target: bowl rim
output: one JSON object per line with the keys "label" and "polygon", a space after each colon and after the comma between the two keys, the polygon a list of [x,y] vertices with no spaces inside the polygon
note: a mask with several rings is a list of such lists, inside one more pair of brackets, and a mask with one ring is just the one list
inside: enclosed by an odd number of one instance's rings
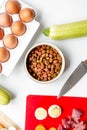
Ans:
{"label": "bowl rim", "polygon": [[[65,67],[65,60],[64,56],[62,52],[57,46],[52,44],[53,43],[45,42],[40,42],[42,43],[38,43],[32,46],[27,52],[25,56],[24,63],[24,67],[27,74],[32,80],[37,82],[40,83],[44,83],[45,84],[50,83],[56,80],[61,76],[64,71]],[[27,69],[27,64],[26,66],[27,58],[28,56],[31,51],[32,50],[37,47],[42,45],[46,45],[50,46],[58,51],[59,55],[60,54],[62,58],[62,66],[59,74],[54,78],[48,81],[40,81],[36,79],[32,76],[31,75]]]}

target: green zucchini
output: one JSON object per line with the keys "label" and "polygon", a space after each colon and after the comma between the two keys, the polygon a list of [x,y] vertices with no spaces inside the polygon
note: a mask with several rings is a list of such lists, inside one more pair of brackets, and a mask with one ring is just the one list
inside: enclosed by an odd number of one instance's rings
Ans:
{"label": "green zucchini", "polygon": [[5,105],[6,105],[10,102],[11,98],[11,96],[9,92],[0,86],[0,104]]}
{"label": "green zucchini", "polygon": [[54,40],[61,40],[65,39],[76,38],[80,37],[87,36],[87,20],[82,21],[76,22],[66,24],[54,25],[48,28],[43,29],[42,32],[43,34],[50,38]]}

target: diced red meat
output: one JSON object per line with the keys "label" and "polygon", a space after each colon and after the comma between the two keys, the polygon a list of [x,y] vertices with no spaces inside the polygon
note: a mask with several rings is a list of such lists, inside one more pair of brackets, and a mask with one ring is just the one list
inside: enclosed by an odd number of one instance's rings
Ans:
{"label": "diced red meat", "polygon": [[62,120],[62,124],[59,125],[57,130],[87,130],[87,122],[86,122],[82,120],[81,122],[81,117],[83,114],[83,112],[81,110],[77,109],[73,109],[72,111],[72,115],[67,117],[63,119]]}
{"label": "diced red meat", "polygon": [[75,125],[73,129],[74,130],[87,130],[87,124],[83,121],[80,122],[73,125]]}
{"label": "diced red meat", "polygon": [[64,127],[60,124],[57,129],[58,130],[64,130]]}
{"label": "diced red meat", "polygon": [[68,123],[70,124],[71,128],[73,128],[75,123],[71,116],[68,116],[68,120],[69,118]]}
{"label": "diced red meat", "polygon": [[69,119],[68,118],[64,118],[63,120],[62,118],[62,124],[65,129],[69,129],[71,127],[69,121]]}
{"label": "diced red meat", "polygon": [[72,117],[75,122],[79,122],[80,119],[83,114],[83,112],[81,110],[77,109],[73,109],[72,113]]}

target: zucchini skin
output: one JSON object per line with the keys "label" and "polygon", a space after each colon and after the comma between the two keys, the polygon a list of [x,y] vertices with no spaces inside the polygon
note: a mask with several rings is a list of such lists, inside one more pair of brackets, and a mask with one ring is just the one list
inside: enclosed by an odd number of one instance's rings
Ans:
{"label": "zucchini skin", "polygon": [[0,104],[2,105],[6,105],[10,102],[11,98],[11,96],[9,92],[0,86]]}
{"label": "zucchini skin", "polygon": [[83,21],[75,22],[66,24],[54,25],[49,28],[43,29],[42,33],[48,37],[54,40],[60,40],[67,39],[76,38],[80,37],[87,36],[87,20],[85,20]]}

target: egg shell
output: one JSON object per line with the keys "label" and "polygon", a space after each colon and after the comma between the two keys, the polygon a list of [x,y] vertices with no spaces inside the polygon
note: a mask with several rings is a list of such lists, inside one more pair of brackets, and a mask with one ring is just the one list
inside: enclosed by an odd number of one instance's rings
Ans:
{"label": "egg shell", "polygon": [[13,22],[11,27],[12,33],[18,36],[19,36],[23,35],[26,31],[26,25],[20,21],[15,21],[17,22]]}
{"label": "egg shell", "polygon": [[12,18],[9,14],[5,13],[1,13],[0,16],[0,26],[4,27],[8,27],[11,26],[12,22]]}
{"label": "egg shell", "polygon": [[0,63],[0,74],[2,71],[2,65]]}
{"label": "egg shell", "polygon": [[4,62],[8,61],[8,60],[10,57],[10,52],[6,49],[4,47],[0,47],[0,62]]}
{"label": "egg shell", "polygon": [[6,10],[9,14],[14,14],[19,13],[19,12],[21,8],[21,7],[20,3],[16,0],[8,0],[5,6]]}
{"label": "egg shell", "polygon": [[8,36],[7,34],[3,40],[3,43],[6,48],[13,49],[18,45],[18,38],[16,37],[12,34],[8,34]]}
{"label": "egg shell", "polygon": [[35,11],[33,9],[29,8],[25,8],[21,10],[19,14],[20,19],[24,22],[31,22],[35,17]]}
{"label": "egg shell", "polygon": [[4,31],[1,27],[0,30],[0,41],[4,36]]}

